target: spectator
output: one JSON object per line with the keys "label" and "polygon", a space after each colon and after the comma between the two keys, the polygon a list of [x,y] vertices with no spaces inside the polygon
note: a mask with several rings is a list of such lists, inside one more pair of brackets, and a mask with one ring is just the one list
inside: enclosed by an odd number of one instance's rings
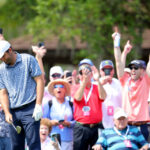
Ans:
{"label": "spectator", "polygon": [[124,110],[120,108],[116,108],[115,110],[114,117],[114,126],[113,128],[105,129],[102,132],[102,133],[96,143],[93,147],[94,150],[101,150],[105,149],[110,150],[118,150],[116,149],[125,150],[129,149],[136,150],[138,149],[143,150],[148,150],[148,144],[145,140],[143,136],[137,127],[133,126],[128,126],[128,119],[127,115],[124,111]]}
{"label": "spectator", "polygon": [[11,144],[9,130],[9,125],[5,120],[5,115],[3,109],[2,111],[1,103],[0,105],[0,150],[10,150],[11,148]]}
{"label": "spectator", "polygon": [[60,146],[57,139],[56,140],[55,138],[56,142],[52,141],[52,140],[49,136],[50,133],[52,128],[52,125],[49,119],[43,118],[42,118],[40,122],[40,134],[41,146],[41,150],[60,150]]}
{"label": "spectator", "polygon": [[102,61],[101,61],[99,69],[100,69],[100,73],[101,77],[100,76],[100,81],[104,88],[107,94],[107,96],[105,100],[102,104],[103,119],[102,121],[104,128],[109,128],[113,127],[114,123],[113,122],[113,114],[116,107],[121,107],[122,100],[122,96],[121,85],[118,79],[114,78],[114,66],[112,61],[110,60],[104,60]]}
{"label": "spectator", "polygon": [[[35,56],[39,64],[40,68],[42,72],[42,76],[45,81],[45,85],[46,83],[45,73],[44,69],[43,60],[42,60],[46,53],[46,50],[44,46],[40,47],[36,46],[32,46],[32,49],[35,54],[36,54]],[[50,68],[49,75],[49,80],[52,81],[56,79],[64,77],[63,76],[63,71],[61,67],[59,66],[52,66],[54,67]],[[52,95],[50,95],[48,91],[47,86],[46,86],[44,90],[44,94],[42,102],[42,104],[43,106],[46,102],[51,100],[52,99]]]}
{"label": "spectator", "polygon": [[53,96],[51,103],[45,103],[44,108],[44,112],[43,117],[46,118],[50,119],[53,126],[51,134],[56,133],[60,134],[61,138],[61,149],[64,150],[73,150],[73,129],[75,121],[74,122],[73,116],[73,112],[72,103],[66,99],[66,96],[70,96],[70,87],[69,83],[62,79],[58,79],[51,81],[48,85],[48,90]]}
{"label": "spectator", "polygon": [[[122,54],[119,46],[114,47],[114,52],[116,63],[117,74],[120,81],[121,82],[123,98],[122,101],[122,106],[125,111],[129,113],[128,114],[129,124],[132,125],[139,126],[143,135],[144,135],[145,139],[148,140],[148,135],[147,122],[150,120],[148,108],[148,101],[150,82],[150,55],[149,57],[149,61],[145,72],[143,69],[143,65],[140,60],[132,60],[128,66],[130,68],[131,72],[130,74],[124,71],[126,61],[126,57],[129,52],[131,51],[132,47],[129,41],[128,41],[125,46]],[[114,41],[117,33],[114,33],[113,35]]]}
{"label": "spectator", "polygon": [[17,134],[12,125],[10,125],[10,135],[12,146],[12,150],[25,150],[25,136],[26,138],[29,149],[36,150],[41,150],[40,142],[39,129],[40,125],[40,121],[39,121],[42,116],[42,100],[44,88],[44,83],[41,75],[41,71],[39,66],[35,58],[28,54],[21,54],[14,52],[9,42],[1,39],[0,44],[0,59],[3,63],[0,66],[0,94],[2,107],[4,111],[6,120],[10,124],[14,123],[16,127],[18,125],[22,127],[23,129],[20,134]]}
{"label": "spectator", "polygon": [[[86,64],[80,65],[79,72],[80,84],[75,87],[74,92],[75,90],[74,99],[74,109],[75,107],[74,115],[76,122],[74,129],[74,150],[87,150],[92,148],[92,147],[95,143],[98,137],[98,127],[102,120],[102,109],[101,107],[106,95],[105,91],[99,81],[99,73],[96,69],[92,76],[92,70],[90,66]],[[91,78],[93,77],[97,83],[97,85],[93,84],[92,85]]]}

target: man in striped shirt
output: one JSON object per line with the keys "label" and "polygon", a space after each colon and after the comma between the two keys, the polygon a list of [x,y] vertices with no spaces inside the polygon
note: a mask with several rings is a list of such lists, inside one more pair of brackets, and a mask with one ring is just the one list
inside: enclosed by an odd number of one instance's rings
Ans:
{"label": "man in striped shirt", "polygon": [[102,133],[96,143],[93,147],[94,150],[106,150],[104,149],[111,150],[136,150],[138,149],[143,150],[147,150],[148,148],[148,144],[144,138],[142,134],[136,126],[129,126],[128,123],[128,119],[127,115],[123,109],[121,108],[116,108],[114,115],[114,128],[111,128],[103,130]]}

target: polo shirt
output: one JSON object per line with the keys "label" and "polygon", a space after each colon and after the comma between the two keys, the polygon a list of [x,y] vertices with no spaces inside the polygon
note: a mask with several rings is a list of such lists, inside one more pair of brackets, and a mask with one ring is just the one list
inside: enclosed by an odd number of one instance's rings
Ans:
{"label": "polo shirt", "polygon": [[123,77],[120,78],[120,80],[122,87],[123,92],[121,93],[123,94],[122,105],[123,109],[125,110],[128,115],[129,122],[130,121],[146,121],[150,120],[149,116],[148,105],[149,90],[150,84],[150,78],[146,73],[136,81],[132,80],[130,76],[126,73],[125,73]]}
{"label": "polo shirt", "polygon": [[108,128],[103,130],[101,134],[96,143],[97,144],[101,144],[104,150],[108,149],[106,150],[137,150],[143,146],[147,144],[148,144],[145,140],[142,134],[137,127],[133,126],[127,126],[129,127],[129,131],[127,135],[126,136],[127,139],[130,140],[131,144],[131,148],[127,147],[126,146],[124,141],[125,139],[122,135],[125,135],[127,130],[127,128],[123,129],[125,130],[119,131],[121,134],[121,135],[118,135],[116,131],[115,132],[114,128]]}
{"label": "polo shirt", "polygon": [[36,98],[36,83],[34,79],[34,77],[39,76],[41,75],[41,71],[39,66],[38,63],[34,57],[28,54],[21,54],[17,53],[16,61],[14,65],[12,66],[8,65],[3,62],[4,63],[0,64],[0,89],[6,89],[8,93],[10,108],[18,108],[35,100]]}
{"label": "polo shirt", "polygon": [[[103,99],[101,99],[99,98],[98,87],[97,85],[93,84],[93,88],[91,94],[87,103],[85,101],[84,95],[81,100],[82,101],[78,101],[74,98],[73,102],[74,104],[74,119],[78,122],[86,124],[91,124],[98,123],[102,121],[102,105]],[[90,107],[90,111],[89,115],[85,116],[83,111],[83,107],[86,106]],[[91,89],[86,87],[84,90],[84,93],[86,96],[87,97],[90,90]],[[79,87],[81,85],[76,85],[76,87],[73,87],[76,89],[75,92]]]}

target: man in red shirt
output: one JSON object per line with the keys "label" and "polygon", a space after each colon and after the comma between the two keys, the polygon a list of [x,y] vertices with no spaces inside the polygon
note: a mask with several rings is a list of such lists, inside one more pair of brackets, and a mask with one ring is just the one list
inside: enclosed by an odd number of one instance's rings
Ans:
{"label": "man in red shirt", "polygon": [[[74,118],[76,122],[74,129],[74,150],[87,150],[92,149],[92,147],[95,143],[98,137],[98,126],[99,124],[102,120],[102,103],[106,97],[106,93],[103,87],[99,81],[99,75],[98,70],[95,70],[95,74],[94,72],[92,72],[91,66],[87,64],[84,64],[79,67],[79,72],[80,84],[75,87],[76,88],[74,96]],[[91,80],[92,76],[97,83],[97,85],[93,84],[92,84]]]}

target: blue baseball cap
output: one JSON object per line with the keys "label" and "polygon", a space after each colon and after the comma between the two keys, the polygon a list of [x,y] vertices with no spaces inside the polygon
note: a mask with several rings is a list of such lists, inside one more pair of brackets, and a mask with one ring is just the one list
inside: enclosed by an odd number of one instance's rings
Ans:
{"label": "blue baseball cap", "polygon": [[114,68],[113,62],[110,60],[105,60],[101,61],[99,68],[100,69],[102,69],[107,66],[110,67]]}
{"label": "blue baseball cap", "polygon": [[81,60],[78,65],[79,66],[84,65],[82,64],[87,64],[91,66],[93,66],[94,65],[92,61],[90,59],[84,58],[86,59]]}

